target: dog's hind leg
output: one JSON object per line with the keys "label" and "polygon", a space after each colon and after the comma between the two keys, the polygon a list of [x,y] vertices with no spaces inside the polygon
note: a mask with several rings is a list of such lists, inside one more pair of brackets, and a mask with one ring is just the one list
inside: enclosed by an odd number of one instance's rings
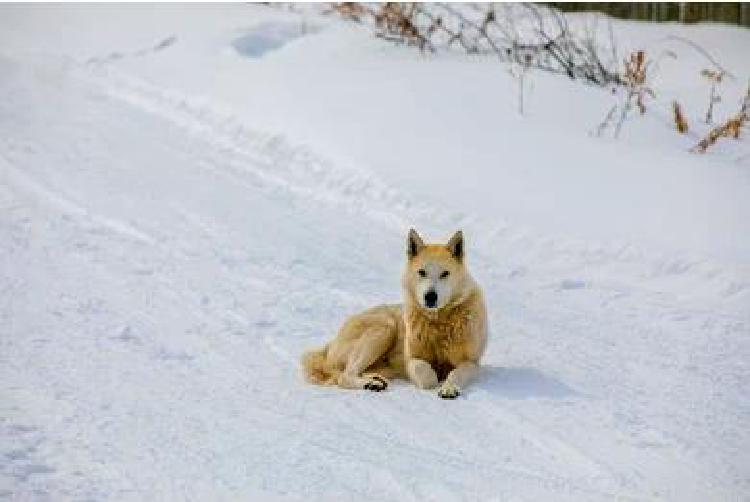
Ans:
{"label": "dog's hind leg", "polygon": [[386,380],[394,379],[402,376],[402,372],[386,364],[385,364],[372,367],[363,373],[363,377],[378,377],[382,378]]}
{"label": "dog's hind leg", "polygon": [[386,354],[396,340],[397,336],[390,327],[370,328],[363,332],[357,343],[349,354],[345,368],[338,378],[338,383],[341,387],[353,389],[365,389],[375,391],[384,391],[388,384],[385,378],[377,374],[369,374],[363,377],[363,373]]}

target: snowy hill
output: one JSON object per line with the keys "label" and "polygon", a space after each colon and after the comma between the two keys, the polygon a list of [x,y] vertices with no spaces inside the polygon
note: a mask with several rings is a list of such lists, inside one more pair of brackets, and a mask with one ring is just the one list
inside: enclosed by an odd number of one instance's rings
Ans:
{"label": "snowy hill", "polygon": [[[621,50],[644,47],[675,51],[679,57],[662,61],[650,112],[626,123],[620,140],[590,136],[614,100],[607,90],[532,71],[524,116],[517,114],[516,81],[494,59],[447,53],[429,56],[376,39],[367,30],[330,16],[238,4],[222,6],[0,5],[0,463],[0,497],[12,500],[613,500],[743,500],[750,497],[750,223],[750,143],[726,140],[703,156],[687,152],[700,136],[708,89],[698,76],[703,56],[665,36],[680,35],[708,47],[737,78],[724,86],[718,117],[733,111],[750,75],[750,31],[721,25],[684,26],[615,22]],[[371,304],[398,301],[406,230],[413,225],[434,241],[464,229],[472,272],[486,292],[492,331],[481,378],[459,401],[446,402],[403,381],[380,394],[308,386],[301,379],[297,362],[302,351],[330,339],[345,316]],[[691,136],[679,136],[670,129],[670,105],[675,97],[690,106]]]}

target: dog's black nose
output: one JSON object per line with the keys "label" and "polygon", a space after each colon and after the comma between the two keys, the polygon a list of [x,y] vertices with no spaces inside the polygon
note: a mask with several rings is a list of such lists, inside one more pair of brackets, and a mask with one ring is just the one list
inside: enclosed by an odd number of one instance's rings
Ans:
{"label": "dog's black nose", "polygon": [[425,305],[430,308],[432,308],[436,306],[438,297],[437,293],[431,290],[426,293],[425,293],[424,297]]}

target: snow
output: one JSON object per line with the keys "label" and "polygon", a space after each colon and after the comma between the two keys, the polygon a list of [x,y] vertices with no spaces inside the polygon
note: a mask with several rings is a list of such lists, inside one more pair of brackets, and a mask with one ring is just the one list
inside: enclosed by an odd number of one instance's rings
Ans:
{"label": "snow", "polygon": [[[750,177],[747,141],[725,140],[702,156],[687,151],[709,127],[701,124],[709,89],[697,76],[705,60],[668,35],[684,36],[707,47],[737,78],[724,84],[717,118],[734,110],[750,75],[750,31],[727,26],[614,22],[621,48],[672,49],[679,57],[662,61],[648,113],[627,122],[619,139],[590,135],[616,99],[611,92],[537,72],[530,73],[523,117],[517,113],[517,82],[491,58],[446,53],[428,56],[378,40],[357,26],[312,12],[244,5],[5,5],[0,6],[0,453],[0,497],[21,500],[297,500],[613,500],[740,500],[750,497],[750,403],[746,395],[750,369]],[[458,227],[466,232],[471,270],[486,292],[492,330],[482,376],[457,402],[445,402],[402,381],[380,395],[308,386],[300,379],[298,356],[331,338],[345,316],[372,304],[398,301],[406,231],[412,224],[432,240],[446,239]],[[670,131],[670,105],[675,97],[684,104],[693,130],[687,138]],[[581,24],[602,18],[578,15]]]}

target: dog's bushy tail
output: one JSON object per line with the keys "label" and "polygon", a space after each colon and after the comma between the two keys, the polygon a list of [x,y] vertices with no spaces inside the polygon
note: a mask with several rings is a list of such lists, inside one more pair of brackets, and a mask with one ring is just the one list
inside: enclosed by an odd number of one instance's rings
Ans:
{"label": "dog's bushy tail", "polygon": [[320,385],[332,385],[337,382],[338,372],[327,367],[326,362],[328,346],[323,347],[323,348],[306,352],[302,357],[302,363],[305,379],[310,383]]}

